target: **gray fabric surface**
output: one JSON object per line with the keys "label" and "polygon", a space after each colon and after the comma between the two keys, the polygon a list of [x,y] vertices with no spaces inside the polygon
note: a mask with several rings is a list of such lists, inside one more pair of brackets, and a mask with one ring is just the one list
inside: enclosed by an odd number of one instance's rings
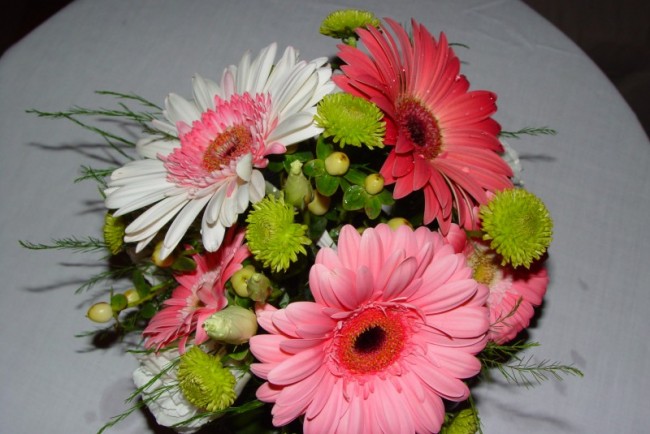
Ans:
{"label": "gray fabric surface", "polygon": [[[96,350],[87,339],[73,336],[94,326],[83,317],[88,306],[104,293],[73,294],[78,282],[102,269],[100,255],[71,255],[67,252],[31,252],[19,247],[18,240],[41,242],[70,235],[100,235],[103,211],[93,182],[72,184],[81,164],[102,166],[108,155],[95,136],[63,121],[43,120],[24,112],[30,108],[55,111],[74,106],[106,105],[93,91],[100,89],[134,92],[159,103],[169,91],[189,96],[192,73],[217,79],[226,65],[238,62],[245,49],[256,51],[274,41],[299,48],[304,59],[335,54],[334,40],[318,35],[319,21],[335,8],[361,6],[403,22],[414,16],[435,34],[445,30],[450,40],[470,46],[457,49],[473,89],[490,89],[499,95],[497,119],[507,130],[547,125],[559,131],[557,137],[533,137],[509,142],[521,153],[526,186],[545,200],[556,222],[555,237],[550,253],[551,284],[541,313],[529,335],[543,345],[532,353],[536,358],[573,363],[585,372],[585,378],[549,381],[531,390],[504,385],[501,381],[479,387],[476,393],[485,433],[573,433],[644,432],[650,424],[650,414],[645,410],[650,378],[646,373],[650,328],[649,267],[650,145],[636,118],[609,81],[573,43],[519,1],[453,1],[409,0],[404,2],[263,0],[177,2],[172,0],[111,1],[77,0],[8,51],[0,61],[0,199],[0,277],[0,330],[1,346],[0,433],[95,433],[108,418],[124,410],[122,402],[132,388],[130,377],[137,363],[117,346]],[[110,432],[131,433],[156,432],[139,411]],[[106,125],[120,132],[123,125]]]}

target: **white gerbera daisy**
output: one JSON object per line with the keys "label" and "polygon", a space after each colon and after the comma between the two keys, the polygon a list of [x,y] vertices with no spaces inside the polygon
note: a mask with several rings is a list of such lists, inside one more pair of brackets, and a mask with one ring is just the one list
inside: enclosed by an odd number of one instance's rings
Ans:
{"label": "white gerbera daisy", "polygon": [[204,209],[201,227],[203,244],[208,251],[216,251],[222,243],[226,228],[231,227],[251,203],[256,203],[264,197],[265,181],[260,169],[266,168],[268,154],[283,154],[287,146],[317,135],[322,131],[313,121],[317,103],[334,88],[329,67],[325,66],[326,57],[309,62],[299,61],[297,51],[288,47],[279,61],[274,65],[277,46],[273,44],[263,49],[252,62],[248,52],[237,65],[232,65],[225,69],[219,84],[199,76],[193,78],[193,100],[189,101],[175,94],[170,94],[165,101],[164,120],[154,120],[155,127],[179,139],[170,140],[148,135],[137,143],[137,151],[144,159],[130,162],[113,172],[106,192],[106,207],[117,210],[113,216],[119,216],[153,205],[126,227],[125,242],[137,242],[136,251],[142,250],[168,222],[172,221],[164,239],[161,258],[168,256],[178,244],[190,226]]}

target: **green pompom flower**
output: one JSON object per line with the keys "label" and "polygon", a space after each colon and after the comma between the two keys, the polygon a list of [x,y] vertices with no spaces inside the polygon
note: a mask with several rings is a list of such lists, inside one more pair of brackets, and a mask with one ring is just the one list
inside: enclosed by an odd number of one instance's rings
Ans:
{"label": "green pompom flower", "polygon": [[103,230],[104,240],[108,249],[112,255],[116,255],[122,250],[124,243],[125,228],[126,226],[122,217],[115,217],[110,213],[106,213]]}
{"label": "green pompom flower", "polygon": [[261,201],[253,205],[253,209],[249,214],[246,220],[248,224],[246,235],[249,249],[256,259],[262,262],[263,266],[278,272],[288,269],[291,262],[297,261],[299,253],[306,254],[305,245],[311,244],[311,240],[305,236],[308,226],[294,223],[295,209],[281,198],[277,199],[273,196],[267,196]]}
{"label": "green pompom flower", "polygon": [[326,17],[323,21],[320,28],[320,33],[324,35],[344,40],[352,40],[356,41],[355,29],[362,27],[379,27],[380,23],[379,19],[372,13],[364,10],[349,9],[335,11]]}
{"label": "green pompom flower", "polygon": [[203,352],[199,347],[194,346],[182,355],[179,363],[177,376],[182,393],[189,402],[200,409],[210,411],[219,411],[224,410],[232,405],[236,398],[235,388],[236,380],[230,370],[223,367],[219,358]]}
{"label": "green pompom flower", "polygon": [[515,267],[523,265],[528,269],[533,261],[540,258],[546,251],[552,240],[552,230],[553,222],[545,205],[537,196],[523,189],[509,189],[500,192],[487,204],[480,207],[480,216],[484,233],[483,239],[490,242],[490,247],[502,256],[502,266],[508,263]]}
{"label": "green pompom flower", "polygon": [[345,93],[329,94],[319,103],[315,120],[318,126],[324,129],[323,136],[328,137],[333,137],[333,141],[341,146],[350,145],[358,147],[364,145],[371,149],[375,147],[382,148],[386,127],[381,110],[374,104],[362,98]]}
{"label": "green pompom flower", "polygon": [[463,410],[446,420],[443,426],[440,434],[473,434],[477,432],[479,427],[478,424],[478,417],[472,408],[463,409]]}

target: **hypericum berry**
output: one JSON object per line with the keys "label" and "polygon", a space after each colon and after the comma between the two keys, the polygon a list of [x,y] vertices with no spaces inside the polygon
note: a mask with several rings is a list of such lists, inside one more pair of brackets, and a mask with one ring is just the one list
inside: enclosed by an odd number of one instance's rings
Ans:
{"label": "hypericum berry", "polygon": [[248,281],[255,272],[255,267],[252,265],[247,265],[234,273],[230,279],[233,288],[237,295],[241,297],[249,297],[248,286]]}
{"label": "hypericum berry", "polygon": [[105,302],[99,302],[92,305],[89,309],[87,313],[87,317],[92,321],[98,323],[105,323],[109,321],[113,318],[113,310],[110,304]]}
{"label": "hypericum berry", "polygon": [[350,161],[348,156],[342,152],[334,152],[325,159],[325,168],[328,174],[334,176],[341,176],[345,174],[348,170],[350,165]]}
{"label": "hypericum berry", "polygon": [[248,281],[248,287],[249,297],[254,301],[262,303],[266,301],[272,289],[270,280],[262,273],[254,273]]}
{"label": "hypericum berry", "polygon": [[402,217],[394,217],[387,222],[390,228],[394,230],[403,225],[406,225],[412,228],[412,226],[410,222],[406,219]]}
{"label": "hypericum berry", "polygon": [[140,297],[137,291],[133,288],[130,289],[126,291],[125,290],[124,296],[126,297],[128,306],[130,307],[134,305],[138,302],[140,301]]}
{"label": "hypericum berry", "polygon": [[314,191],[314,197],[312,201],[308,205],[308,210],[315,215],[320,216],[326,214],[329,209],[331,201],[330,197],[322,195],[316,191]]}
{"label": "hypericum berry", "polygon": [[367,176],[364,181],[364,188],[368,194],[373,195],[380,193],[384,187],[384,179],[382,175],[377,173],[375,173]]}
{"label": "hypericum berry", "polygon": [[173,264],[175,260],[175,255],[171,254],[164,258],[161,258],[161,251],[163,247],[163,240],[157,243],[151,256],[153,263],[157,266],[161,268],[165,268],[169,267]]}

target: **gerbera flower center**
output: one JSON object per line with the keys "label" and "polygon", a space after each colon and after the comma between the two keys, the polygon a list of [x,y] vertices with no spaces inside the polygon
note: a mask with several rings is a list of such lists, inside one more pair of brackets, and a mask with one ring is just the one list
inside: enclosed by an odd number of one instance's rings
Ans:
{"label": "gerbera flower center", "polygon": [[499,269],[495,260],[495,255],[478,250],[476,250],[469,259],[469,264],[473,271],[473,277],[476,281],[485,285],[490,286],[493,282],[498,273]]}
{"label": "gerbera flower center", "polygon": [[407,332],[406,327],[402,320],[399,312],[377,308],[369,308],[345,321],[337,333],[336,339],[338,360],[347,371],[354,374],[371,374],[381,371],[389,366],[400,356],[405,344]]}
{"label": "gerbera flower center", "polygon": [[204,169],[210,172],[220,170],[222,166],[227,165],[234,159],[248,152],[253,142],[253,137],[249,128],[241,124],[237,124],[228,128],[224,131],[216,136],[209,145],[204,154],[202,164]]}
{"label": "gerbera flower center", "polygon": [[415,145],[420,148],[422,157],[428,159],[432,159],[436,157],[441,153],[442,141],[440,129],[437,121],[429,109],[416,99],[409,97],[399,98],[396,104],[397,118],[397,124],[400,134],[404,135]]}

